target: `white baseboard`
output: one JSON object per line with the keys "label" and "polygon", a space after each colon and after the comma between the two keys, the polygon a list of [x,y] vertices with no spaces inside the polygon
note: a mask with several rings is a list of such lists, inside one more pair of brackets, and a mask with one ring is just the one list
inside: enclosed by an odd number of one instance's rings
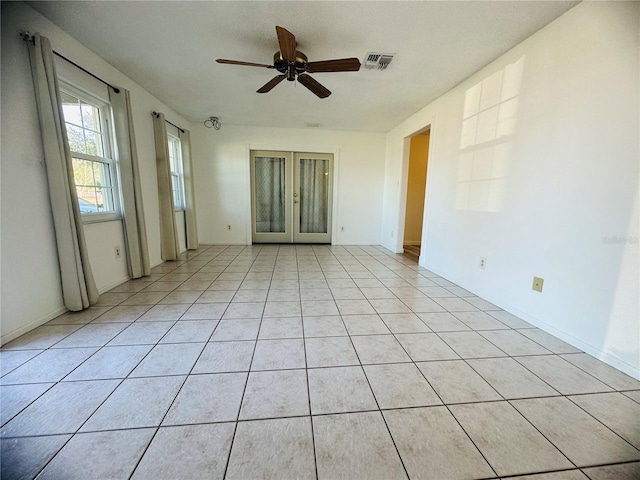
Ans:
{"label": "white baseboard", "polygon": [[556,337],[611,366],[639,380],[640,380],[640,367],[630,364],[622,360],[612,353],[593,346],[583,341],[564,331],[558,329],[552,325],[541,319],[528,314],[514,307],[508,303],[498,298],[470,289],[456,279],[443,275],[427,264],[423,257],[420,257],[420,265],[482,298],[510,313],[524,320],[538,328]]}
{"label": "white baseboard", "polygon": [[543,320],[525,313],[510,305],[504,303],[497,299],[493,299],[488,296],[484,295],[483,298],[526,321],[546,332],[556,337],[613,367],[639,380],[640,380],[640,368],[630,364],[622,360],[612,353],[593,346],[579,339],[568,333],[557,328]]}
{"label": "white baseboard", "polygon": [[5,344],[13,340],[35,328],[36,328],[64,313],[68,310],[64,306],[59,308],[54,311],[47,314],[39,319],[1,336],[0,339],[0,346]]}
{"label": "white baseboard", "polygon": [[[369,243],[355,242],[343,242],[341,241],[336,243],[332,243],[331,246],[357,246],[364,247],[377,246]],[[323,244],[318,244],[321,245]],[[385,248],[387,247],[382,247]]]}
{"label": "white baseboard", "polygon": [[211,246],[241,246],[252,245],[249,243],[250,244],[244,243],[239,243],[219,242],[213,242],[206,245]]}
{"label": "white baseboard", "polygon": [[[3,345],[40,326],[68,311],[66,307],[63,306],[47,314],[40,318],[6,334],[3,334],[0,338],[0,345]],[[98,289],[99,294],[102,294],[111,289],[129,280],[128,276],[108,285]]]}
{"label": "white baseboard", "polygon": [[110,284],[100,288],[98,288],[98,291],[100,295],[130,280],[130,276],[127,276]]}

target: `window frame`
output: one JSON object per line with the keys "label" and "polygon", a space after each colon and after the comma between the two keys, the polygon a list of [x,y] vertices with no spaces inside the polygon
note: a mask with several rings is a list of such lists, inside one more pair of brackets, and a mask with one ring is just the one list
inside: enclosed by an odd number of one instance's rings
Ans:
{"label": "window frame", "polygon": [[[122,219],[122,210],[120,178],[112,127],[112,117],[111,104],[89,93],[62,79],[58,79],[60,92],[76,98],[82,102],[97,109],[99,113],[99,123],[101,129],[103,156],[97,156],[72,150],[68,140],[68,131],[67,135],[67,144],[72,158],[98,163],[107,166],[110,178],[110,184],[107,188],[112,191],[113,210],[102,212],[81,212],[83,224],[113,221]],[[66,133],[67,122],[63,114],[63,121]],[[74,187],[77,191],[74,174]]]}
{"label": "window frame", "polygon": [[[173,195],[174,212],[182,212],[186,210],[186,206],[184,190],[184,171],[182,154],[181,141],[179,137],[167,132],[168,142],[169,156],[171,183]],[[176,177],[178,186],[177,192],[179,199],[176,199],[176,190],[173,189],[173,178]],[[171,162],[171,154],[173,153],[175,161]],[[178,167],[174,170],[173,166]],[[171,163],[174,163],[172,167]]]}

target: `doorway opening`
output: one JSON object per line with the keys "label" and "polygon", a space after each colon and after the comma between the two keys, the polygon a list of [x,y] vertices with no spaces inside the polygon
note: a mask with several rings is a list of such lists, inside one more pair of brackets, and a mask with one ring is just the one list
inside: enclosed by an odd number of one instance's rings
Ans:
{"label": "doorway opening", "polygon": [[331,244],[333,180],[333,154],[251,150],[251,157],[252,243],[282,243]]}
{"label": "doorway opening", "polygon": [[430,138],[430,128],[410,138],[410,146],[406,196],[406,202],[403,243],[403,251],[404,255],[418,262],[423,248],[422,242],[423,234],[423,225],[427,179],[427,172]]}

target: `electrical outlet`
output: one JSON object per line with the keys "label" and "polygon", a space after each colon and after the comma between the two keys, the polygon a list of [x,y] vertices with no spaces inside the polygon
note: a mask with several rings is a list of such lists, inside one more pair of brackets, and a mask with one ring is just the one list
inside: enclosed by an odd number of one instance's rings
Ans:
{"label": "electrical outlet", "polygon": [[119,246],[115,246],[114,249],[115,258],[120,258],[121,256],[121,247]]}
{"label": "electrical outlet", "polygon": [[484,269],[485,269],[486,265],[486,257],[480,257],[479,266],[479,268]]}
{"label": "electrical outlet", "polygon": [[534,291],[542,292],[544,279],[538,277],[534,277],[533,279],[533,283],[532,288]]}
{"label": "electrical outlet", "polygon": [[231,225],[227,225],[227,230],[231,231],[230,230],[232,229]]}

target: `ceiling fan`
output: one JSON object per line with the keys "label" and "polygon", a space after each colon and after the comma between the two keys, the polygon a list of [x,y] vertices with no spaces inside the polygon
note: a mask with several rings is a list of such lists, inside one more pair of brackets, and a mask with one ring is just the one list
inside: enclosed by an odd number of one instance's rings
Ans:
{"label": "ceiling fan", "polygon": [[272,79],[259,89],[256,93],[267,93],[285,79],[292,81],[296,80],[320,98],[326,98],[332,93],[307,73],[335,72],[358,71],[361,65],[357,58],[350,58],[309,62],[305,54],[297,50],[295,36],[282,27],[276,25],[276,29],[280,50],[274,54],[273,65],[262,64],[224,59],[216,59],[217,63],[248,66],[275,69],[281,73]]}

